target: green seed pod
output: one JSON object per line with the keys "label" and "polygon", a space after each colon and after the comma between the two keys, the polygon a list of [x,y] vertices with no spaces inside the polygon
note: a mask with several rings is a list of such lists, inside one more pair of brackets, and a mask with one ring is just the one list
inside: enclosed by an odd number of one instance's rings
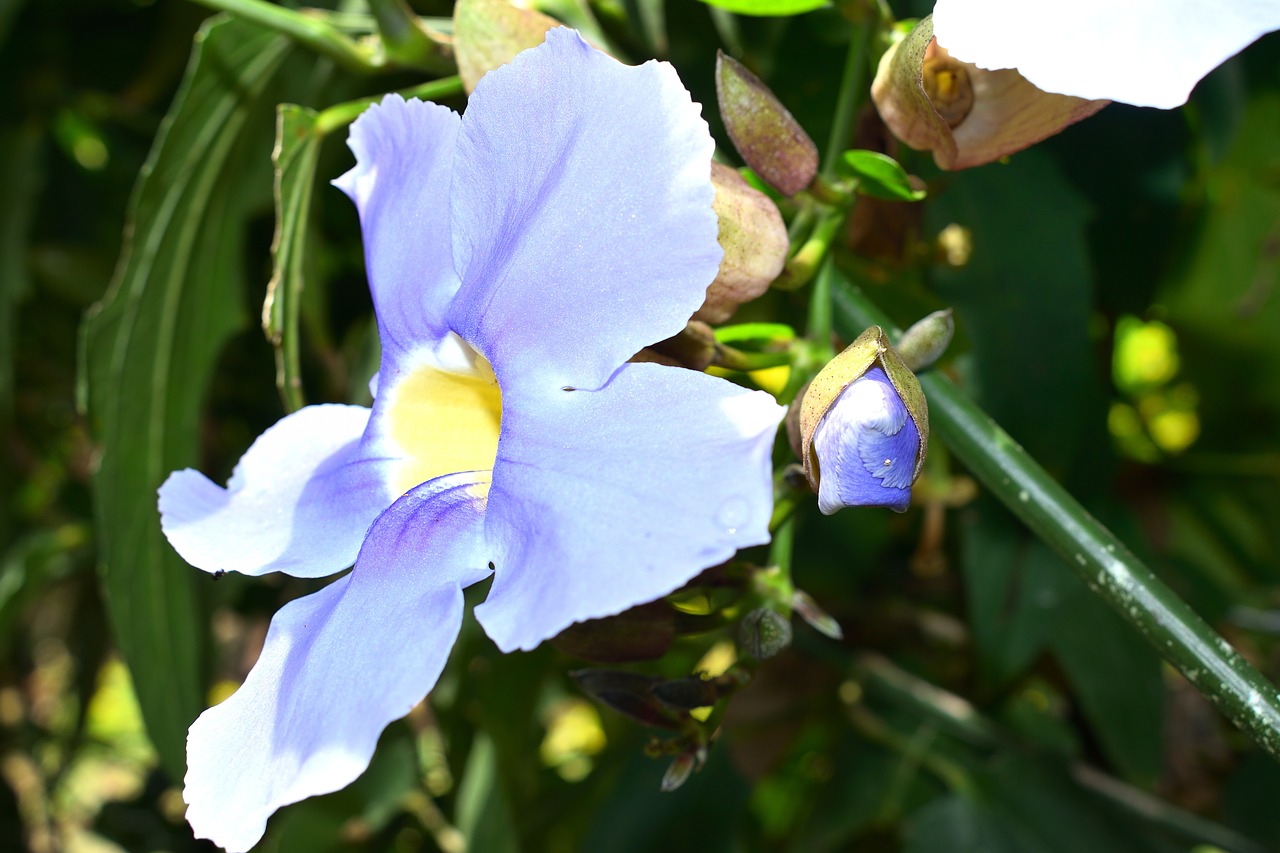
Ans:
{"label": "green seed pod", "polygon": [[932,313],[913,324],[903,335],[896,346],[897,351],[907,366],[914,372],[919,372],[933,365],[948,348],[954,333],[953,309],[947,308]]}

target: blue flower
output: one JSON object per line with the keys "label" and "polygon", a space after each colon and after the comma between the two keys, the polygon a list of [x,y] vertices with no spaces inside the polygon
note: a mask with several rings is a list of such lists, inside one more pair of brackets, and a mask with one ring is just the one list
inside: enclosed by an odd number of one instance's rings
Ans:
{"label": "blue flower", "polygon": [[814,432],[813,444],[820,466],[818,497],[820,511],[829,515],[846,506],[885,506],[901,513],[908,508],[921,443],[918,427],[882,367],[874,366],[845,388],[830,407]]}
{"label": "blue flower", "polygon": [[571,30],[555,29],[544,43],[481,80],[463,117],[439,106],[389,97],[354,123],[349,141],[358,165],[336,182],[359,207],[382,350],[373,408],[313,405],[283,419],[252,444],[224,490],[193,470],[176,471],[159,491],[164,532],[180,555],[200,569],[321,577],[354,565],[353,571],[275,614],[259,660],[238,692],[196,720],[188,737],[187,817],[196,833],[234,851],[254,845],[277,807],[347,785],[366,768],[381,730],[423,698],[439,677],[463,618],[462,588],[493,575],[493,585],[475,617],[501,650],[529,649],[576,621],[612,614],[667,593],[740,548],[765,542],[771,507],[770,452],[781,409],[772,398],[690,370],[627,362],[640,348],[678,332],[700,304],[721,260],[709,173],[713,145],[697,106],[665,63],[629,68],[590,48]]}

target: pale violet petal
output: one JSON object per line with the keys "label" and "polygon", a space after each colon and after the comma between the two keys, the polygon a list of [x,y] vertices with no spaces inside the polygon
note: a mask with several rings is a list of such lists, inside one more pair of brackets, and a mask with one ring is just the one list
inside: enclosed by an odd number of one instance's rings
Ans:
{"label": "pale violet petal", "polygon": [[278,571],[301,577],[321,577],[351,566],[370,523],[389,505],[388,461],[368,457],[359,447],[371,411],[357,406],[319,405],[306,407],[286,417],[262,434],[242,457],[225,489],[191,468],[172,473],[158,491],[162,530],[175,550],[191,565],[209,572],[225,570],[255,575]]}
{"label": "pale violet petal", "polygon": [[445,334],[445,311],[459,284],[452,263],[448,200],[459,116],[447,107],[390,95],[364,112],[351,126],[348,144],[357,158],[356,166],[333,182],[357,204],[363,235],[367,272],[375,305],[382,348],[383,371],[393,370],[400,355]]}
{"label": "pale violet petal", "polygon": [[362,548],[355,570],[318,592],[285,605],[273,618],[261,655],[243,685],[230,698],[203,713],[190,729],[187,745],[188,765],[184,795],[193,832],[231,851],[246,851],[262,837],[268,817],[281,806],[347,786],[366,768],[382,729],[421,701],[439,677],[462,621],[462,588],[488,574],[477,549],[482,529],[483,483],[461,477],[439,479],[405,496],[378,518]]}
{"label": "pale violet petal", "polygon": [[701,570],[730,558],[737,549],[766,542],[772,507],[771,456],[777,425],[784,411],[764,392],[749,392],[703,373],[651,364],[627,364],[599,392],[553,390],[539,397],[515,400],[504,415],[503,433],[486,515],[486,536],[495,555],[495,579],[487,600],[475,609],[478,620],[501,650],[529,649],[576,621],[608,615],[657,598],[682,585]]}
{"label": "pale violet petal", "polygon": [[709,170],[714,146],[700,113],[669,64],[653,62],[630,68],[591,48],[571,29],[553,28],[545,43],[486,75],[477,86],[462,121],[452,194],[455,262],[463,282],[450,313],[450,326],[489,359],[504,389],[529,382],[547,388],[599,388],[620,365],[646,345],[678,333],[701,303],[722,259]]}
{"label": "pale violet petal", "polygon": [[1069,2],[1025,2],[1021,0],[937,0],[933,15],[935,37],[955,58],[987,69],[1016,68],[1026,79],[1044,91],[1092,99],[1106,99],[1142,106],[1173,108],[1185,103],[1197,81],[1266,32],[1280,29],[1280,0],[1073,0]]}
{"label": "pale violet petal", "polygon": [[909,506],[912,482],[920,441],[918,429],[881,367],[873,367],[841,393],[816,428],[813,443],[819,462],[819,508],[825,514],[831,514],[846,506],[885,506],[900,512]]}

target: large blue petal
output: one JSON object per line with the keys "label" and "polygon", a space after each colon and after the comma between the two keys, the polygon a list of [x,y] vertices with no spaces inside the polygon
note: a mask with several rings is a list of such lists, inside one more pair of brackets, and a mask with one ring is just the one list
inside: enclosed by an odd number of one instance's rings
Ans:
{"label": "large blue petal", "polygon": [[531,648],[576,621],[611,614],[669,593],[705,568],[728,559],[739,548],[767,542],[772,503],[770,459],[776,428],[784,410],[763,392],[749,392],[705,374],[650,364],[627,364],[601,391],[553,391],[513,402],[507,409],[486,515],[486,535],[496,555],[496,577],[487,600],[475,612],[490,637],[504,650]]}
{"label": "large blue petal", "polygon": [[360,213],[368,277],[374,299],[383,353],[383,379],[390,380],[401,356],[446,334],[445,312],[458,287],[451,252],[448,199],[459,116],[445,107],[390,95],[364,112],[352,126],[348,144],[358,159],[355,167],[333,182],[353,199]]}
{"label": "large blue petal", "polygon": [[462,588],[488,574],[477,550],[482,529],[483,483],[473,485],[474,475],[439,478],[405,496],[378,518],[364,544],[354,571],[314,594],[289,603],[274,616],[260,657],[243,685],[230,698],[203,713],[189,730],[186,786],[187,818],[197,837],[208,838],[231,851],[245,851],[262,837],[268,817],[283,805],[345,787],[367,767],[382,729],[421,701],[437,680],[462,622]]}
{"label": "large blue petal", "polygon": [[713,145],[705,123],[671,67],[661,62],[630,68],[587,46],[573,30],[554,28],[543,46],[522,53],[510,64],[489,73],[478,83],[462,122],[452,194],[454,260],[463,282],[450,313],[450,326],[490,360],[505,392],[516,384],[535,383],[545,388],[600,388],[624,361],[647,345],[677,333],[703,301],[721,259],[709,172]]}
{"label": "large blue petal", "polygon": [[209,572],[227,570],[256,575],[279,571],[301,577],[321,577],[346,568],[355,560],[368,526],[392,501],[388,460],[369,458],[360,448],[360,439],[369,419],[370,410],[357,406],[322,405],[306,407],[280,421],[260,436],[241,459],[225,490],[191,468],[172,473],[158,491],[162,528],[171,545],[190,564]]}

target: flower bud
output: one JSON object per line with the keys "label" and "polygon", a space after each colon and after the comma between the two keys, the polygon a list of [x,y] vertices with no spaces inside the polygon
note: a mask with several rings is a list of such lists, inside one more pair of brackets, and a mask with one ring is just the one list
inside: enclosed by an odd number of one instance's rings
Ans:
{"label": "flower bud", "polygon": [[933,21],[927,16],[904,38],[883,55],[872,88],[872,97],[882,118],[893,134],[913,149],[931,151],[938,166],[946,171],[978,166],[1023,149],[1098,111],[1109,102],[1043,92],[1012,69],[989,70],[955,60],[933,40]]}
{"label": "flower bud", "polygon": [[747,613],[740,624],[739,638],[744,654],[760,661],[773,657],[790,646],[792,639],[792,629],[788,619],[775,611],[764,607],[759,607]]}
{"label": "flower bud", "polygon": [[766,291],[785,265],[789,248],[786,226],[776,206],[768,196],[752,187],[732,168],[713,162],[711,175],[715,191],[714,205],[719,225],[719,241],[725,253],[716,278],[708,288],[706,300],[692,318],[708,323],[721,323],[729,319],[739,305],[757,298]]}
{"label": "flower bud", "polygon": [[872,326],[819,372],[805,393],[800,406],[801,457],[811,487],[818,494],[820,510],[826,515],[852,505],[885,506],[902,513],[909,505],[911,487],[923,469],[928,437],[927,405],[918,381],[889,343],[881,327]]}
{"label": "flower bud", "polygon": [[470,94],[484,74],[509,62],[523,51],[541,45],[549,28],[560,25],[558,21],[532,9],[516,6],[506,0],[459,0],[454,9],[454,49],[459,74],[466,92]]}
{"label": "flower bud", "polygon": [[832,639],[839,640],[843,639],[843,631],[838,621],[819,606],[812,596],[802,590],[796,589],[793,593],[791,604],[794,613],[799,616],[809,625],[819,632]]}
{"label": "flower bud", "polygon": [[651,691],[662,679],[644,674],[613,670],[587,669],[570,672],[571,676],[581,689],[603,704],[645,725],[676,730],[680,730],[688,719],[688,715],[677,711],[659,700]]}
{"label": "flower bud", "polygon": [[755,75],[734,59],[718,51],[716,70],[717,99],[725,128],[743,160],[760,178],[786,196],[792,196],[809,185],[817,173],[818,157],[816,145],[768,87]]}
{"label": "flower bud", "polygon": [[946,350],[950,343],[954,333],[953,311],[948,308],[931,313],[914,324],[903,334],[895,348],[910,371],[919,372],[933,365]]}
{"label": "flower bud", "polygon": [[689,748],[679,754],[665,772],[660,784],[660,790],[665,793],[675,791],[685,783],[692,773],[702,769],[706,762],[707,752],[705,745],[699,745]]}
{"label": "flower bud", "polygon": [[707,679],[697,674],[681,678],[668,680],[657,683],[652,689],[653,695],[666,705],[677,710],[691,710],[696,708],[712,706],[720,699],[725,687],[733,685],[732,679]]}

